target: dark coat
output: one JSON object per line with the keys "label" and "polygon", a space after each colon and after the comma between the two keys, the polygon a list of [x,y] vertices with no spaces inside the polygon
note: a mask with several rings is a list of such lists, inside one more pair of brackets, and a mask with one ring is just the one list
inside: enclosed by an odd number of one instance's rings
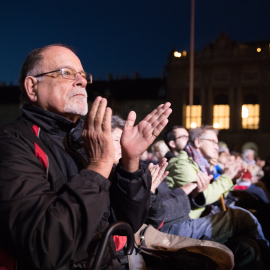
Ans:
{"label": "dark coat", "polygon": [[155,194],[151,193],[151,207],[149,211],[149,215],[146,221],[147,223],[152,225],[156,228],[160,228],[161,231],[166,231],[167,228],[174,224],[190,219],[189,214],[190,210],[202,207],[205,205],[205,199],[202,192],[195,199],[191,196],[186,195],[182,188],[170,189],[167,184],[164,180],[158,187]]}
{"label": "dark coat", "polygon": [[[83,146],[82,137],[82,121],[78,120],[75,124],[67,119],[55,114],[34,106],[27,106],[23,111],[22,117],[14,123],[2,127],[0,132],[0,241],[7,249],[12,251],[18,261],[19,269],[67,269],[71,260],[78,260],[85,256],[87,248],[91,251],[91,247],[95,248],[96,244],[102,233],[113,219],[127,221],[136,232],[147,218],[150,200],[151,174],[143,165],[138,171],[132,173],[126,172],[119,163],[114,174],[114,178],[110,181],[94,171],[85,169],[88,163]],[[115,254],[115,246],[111,240],[106,257],[111,260]],[[39,138],[33,139],[32,132],[33,125],[40,127]],[[47,154],[48,160],[48,169],[44,164],[43,157],[38,154],[39,148]]]}

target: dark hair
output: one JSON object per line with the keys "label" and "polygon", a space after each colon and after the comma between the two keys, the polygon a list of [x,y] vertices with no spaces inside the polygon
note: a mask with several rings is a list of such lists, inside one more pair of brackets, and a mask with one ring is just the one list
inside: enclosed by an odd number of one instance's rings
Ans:
{"label": "dark hair", "polygon": [[114,128],[118,128],[122,130],[123,130],[125,125],[125,120],[123,120],[120,116],[116,115],[112,115],[111,124],[111,132],[112,132],[116,129]]}
{"label": "dark hair", "polygon": [[42,54],[46,49],[50,47],[57,46],[63,47],[68,49],[75,53],[74,49],[70,46],[58,43],[55,44],[47,45],[43,47],[35,49],[30,52],[22,66],[19,79],[19,84],[21,91],[21,104],[20,106],[21,108],[26,104],[30,103],[30,100],[25,89],[24,84],[25,79],[27,76],[36,75],[43,72],[42,68],[40,65],[43,59],[43,55]]}
{"label": "dark hair", "polygon": [[200,138],[202,135],[204,133],[209,130],[209,131],[213,131],[217,136],[218,134],[218,130],[214,129],[213,126],[207,125],[203,125],[200,127],[198,127],[194,129],[190,129],[189,131],[190,135],[190,141],[194,146],[194,142],[196,138]]}
{"label": "dark hair", "polygon": [[174,126],[166,131],[163,137],[164,141],[171,151],[171,147],[169,146],[169,142],[173,140],[174,142],[175,138],[175,135],[173,131],[176,129],[186,129],[182,126],[177,125],[175,126]]}

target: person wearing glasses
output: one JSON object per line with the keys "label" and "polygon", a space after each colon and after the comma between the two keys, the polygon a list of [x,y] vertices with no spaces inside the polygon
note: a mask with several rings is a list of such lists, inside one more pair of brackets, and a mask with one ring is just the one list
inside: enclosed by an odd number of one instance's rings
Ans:
{"label": "person wearing glasses", "polygon": [[167,161],[171,160],[169,159],[176,156],[177,156],[181,150],[183,150],[188,142],[189,138],[189,134],[187,130],[182,126],[173,126],[173,127],[167,130],[164,135],[164,138],[163,138],[167,146],[169,147],[170,151],[166,153],[165,158],[167,158]]}
{"label": "person wearing glasses", "polygon": [[[269,243],[265,238],[261,225],[256,218],[250,212],[239,207],[232,206],[221,212],[200,217],[206,206],[198,208],[199,204],[203,204],[207,205],[219,200],[221,195],[227,192],[235,186],[233,180],[239,178],[239,169],[241,166],[241,161],[232,163],[225,167],[224,173],[211,183],[210,182],[213,177],[210,168],[209,160],[216,158],[218,149],[218,144],[217,131],[211,126],[202,126],[190,131],[190,142],[186,145],[187,139],[184,137],[180,138],[185,140],[182,145],[182,149],[176,156],[171,158],[166,169],[169,173],[165,179],[169,187],[175,191],[189,183],[197,184],[197,187],[190,193],[189,197],[192,209],[189,213],[190,219],[177,221],[178,220],[167,220],[170,226],[164,226],[159,229],[163,232],[190,238],[202,239],[206,236],[218,242],[223,243],[233,251],[235,260],[235,265],[234,269],[268,269],[270,266],[270,254]],[[168,136],[169,132],[164,138],[172,149],[180,142],[174,141],[181,136],[185,136],[185,134],[174,136]],[[170,213],[177,213],[183,205],[176,202],[171,206]],[[261,254],[258,256],[253,254]]]}
{"label": "person wearing glasses", "polygon": [[[112,221],[119,220],[128,222],[135,233],[140,228],[147,216],[150,202],[151,175],[147,168],[140,164],[140,155],[150,146],[166,125],[171,112],[170,103],[161,104],[141,122],[135,127],[136,113],[130,112],[126,121],[121,139],[122,157],[115,170],[113,178],[109,178],[115,157],[114,145],[111,130],[111,120],[112,110],[107,107],[107,99],[98,96],[93,103],[92,108],[88,111],[86,85],[92,82],[92,75],[84,70],[80,60],[69,46],[58,44],[54,44],[33,50],[26,59],[22,67],[20,77],[20,86],[22,93],[22,100],[21,104],[22,114],[20,118],[0,129],[0,248],[0,252],[10,252],[15,260],[13,267],[19,270],[46,269],[86,269],[93,262],[95,251],[104,231]],[[113,242],[111,237],[104,254],[103,269],[123,269],[120,262],[116,259],[116,251],[121,250],[125,244],[125,239]],[[85,121],[80,120],[80,116],[85,116]]]}
{"label": "person wearing glasses", "polygon": [[[237,174],[242,164],[235,162],[225,169],[223,175],[217,178],[214,182],[210,183],[213,177],[211,169],[210,161],[217,158],[219,146],[218,145],[217,131],[211,126],[202,126],[194,129],[190,130],[190,141],[176,157],[170,160],[167,169],[170,172],[166,179],[165,179],[169,187],[174,188],[180,187],[190,182],[197,182],[197,192],[193,192],[193,196],[197,196],[199,193],[203,192],[207,205],[211,204],[219,200],[221,195],[231,190],[235,186],[232,180]],[[200,217],[205,208],[205,207],[191,210],[190,217],[194,219]],[[203,181],[198,182],[198,173]]]}

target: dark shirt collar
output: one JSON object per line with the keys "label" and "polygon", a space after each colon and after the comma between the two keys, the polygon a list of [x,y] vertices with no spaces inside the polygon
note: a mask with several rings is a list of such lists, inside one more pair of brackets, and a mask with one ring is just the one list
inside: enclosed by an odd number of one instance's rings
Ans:
{"label": "dark shirt collar", "polygon": [[52,112],[48,111],[36,106],[32,105],[25,105],[22,111],[22,117],[27,121],[39,127],[44,131],[53,134],[57,134],[61,136],[65,136],[69,132],[75,140],[80,137],[82,133],[82,128],[83,122],[80,118],[75,123],[70,120]]}

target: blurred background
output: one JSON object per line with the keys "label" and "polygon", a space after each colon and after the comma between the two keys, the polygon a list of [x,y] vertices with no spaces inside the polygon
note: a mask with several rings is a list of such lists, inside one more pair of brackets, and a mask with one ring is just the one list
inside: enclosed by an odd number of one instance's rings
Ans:
{"label": "blurred background", "polygon": [[20,1],[9,0],[1,2],[0,17],[0,125],[10,122],[20,115],[20,91],[17,83],[21,66],[31,50],[51,43],[63,43],[74,47],[82,63],[85,70],[93,74],[94,82],[88,86],[89,105],[98,94],[107,98],[114,112],[125,118],[130,110],[136,110],[138,121],[159,104],[169,100],[172,104],[173,112],[168,125],[182,125],[190,129],[206,123],[220,129],[219,139],[226,142],[230,148],[240,152],[247,147],[255,149],[263,159],[270,153],[270,127],[269,123],[270,81],[270,0],[230,0],[224,1],[202,0],[195,2],[195,38],[193,103],[191,110],[189,101],[190,61],[191,1],[161,0],[136,1],[126,0],[91,0],[61,1],[57,0],[37,1],[32,0]]}

